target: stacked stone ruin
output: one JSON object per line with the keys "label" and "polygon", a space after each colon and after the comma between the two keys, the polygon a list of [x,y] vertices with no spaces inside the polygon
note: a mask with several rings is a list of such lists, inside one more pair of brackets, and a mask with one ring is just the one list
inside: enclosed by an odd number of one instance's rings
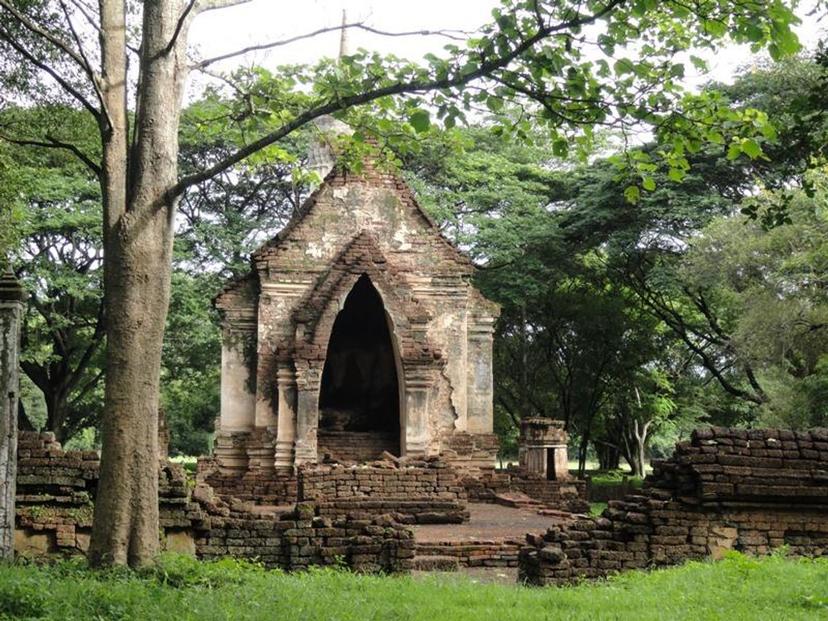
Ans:
{"label": "stacked stone ruin", "polygon": [[467,493],[457,472],[446,463],[437,459],[429,459],[418,464],[400,467],[388,462],[384,467],[348,466],[344,465],[320,466],[299,470],[299,495],[302,500],[315,501],[320,515],[337,515],[355,510],[363,511],[373,514],[393,514],[397,521],[404,524],[451,523],[460,523],[468,520],[469,514],[466,508]]}
{"label": "stacked stone ruin", "polygon": [[828,555],[828,429],[797,432],[782,430],[749,430],[714,428],[694,431],[690,441],[678,444],[672,459],[653,462],[653,471],[641,493],[611,503],[600,518],[582,518],[571,524],[550,529],[544,534],[530,534],[520,556],[520,577],[528,583],[542,585],[572,582],[584,578],[596,578],[618,571],[679,563],[688,559],[717,558],[729,549],[760,555],[785,545],[792,554],[815,556]]}
{"label": "stacked stone ruin", "polygon": [[[550,479],[545,465],[532,469],[531,464],[512,465],[498,472],[493,466],[484,467],[479,463],[469,467],[467,462],[457,460],[458,455],[475,456],[477,450],[487,456],[497,446],[481,435],[457,433],[452,435],[448,447],[439,455],[427,457],[412,456],[400,458],[385,452],[375,459],[361,463],[339,463],[331,459],[324,464],[308,463],[291,472],[286,470],[229,472],[210,458],[201,458],[198,463],[200,477],[223,498],[231,497],[261,505],[288,505],[299,501],[314,500],[325,515],[333,515],[351,510],[367,511],[374,514],[391,513],[402,523],[459,523],[468,520],[467,502],[490,503],[571,511],[588,511],[585,482],[572,478],[567,471],[559,469],[558,476]],[[554,446],[565,456],[567,436],[560,425],[553,425],[549,419],[532,419],[536,425],[543,420],[546,428],[554,428]]]}
{"label": "stacked stone ruin", "polygon": [[[311,565],[344,564],[362,571],[404,572],[410,569],[414,551],[414,542],[410,531],[390,517],[355,511],[322,517],[314,502],[299,502],[290,511],[274,512],[253,511],[250,504],[236,499],[223,500],[206,484],[193,485],[180,465],[162,462],[159,472],[160,526],[165,549],[191,554],[204,559],[232,557],[253,559],[270,567],[298,569]],[[51,433],[21,432],[19,439],[16,550],[20,556],[37,556],[47,554],[71,555],[85,552],[89,544],[94,498],[100,466],[96,451],[64,451]]]}
{"label": "stacked stone ruin", "polygon": [[[194,483],[179,465],[162,461],[159,468],[160,522],[165,548],[209,559],[227,556],[256,559],[268,566],[296,570],[310,565],[343,564],[365,571],[405,572],[413,568],[415,555],[435,554],[435,559],[455,558],[458,565],[501,567],[519,565],[520,579],[534,585],[560,584],[627,570],[679,563],[688,559],[719,557],[729,549],[762,555],[785,545],[791,554],[814,556],[828,555],[828,431],[741,430],[713,428],[695,431],[690,441],[678,445],[672,459],[656,462],[642,492],[613,502],[600,518],[589,518],[582,514],[562,514],[558,525],[542,534],[514,533],[514,537],[494,545],[490,542],[417,543],[406,523],[430,522],[436,507],[445,502],[458,511],[469,494],[468,482],[444,462],[435,459],[407,466],[393,462],[362,466],[331,465],[299,470],[297,494],[303,497],[288,507],[267,507],[220,494],[202,480]],[[83,553],[88,545],[99,462],[95,452],[64,451],[50,433],[21,432],[19,439],[16,548],[19,555]],[[424,504],[422,514],[412,510],[411,499],[418,497],[439,504]],[[448,522],[463,515],[451,512],[437,518]]]}

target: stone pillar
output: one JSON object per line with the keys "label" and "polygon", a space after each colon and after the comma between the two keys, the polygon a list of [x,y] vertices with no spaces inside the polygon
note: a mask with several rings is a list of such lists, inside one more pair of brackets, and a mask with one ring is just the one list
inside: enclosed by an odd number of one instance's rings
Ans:
{"label": "stone pillar", "polygon": [[277,436],[275,446],[275,465],[276,469],[292,468],[294,464],[294,444],[296,436],[296,410],[297,392],[295,372],[289,365],[280,365],[277,374],[278,400],[278,413]]}
{"label": "stone pillar", "polygon": [[223,331],[221,361],[221,429],[227,431],[251,431],[255,422],[256,396],[256,334],[251,330],[239,330],[225,325]]}
{"label": "stone pillar", "polygon": [[246,450],[247,440],[254,426],[256,402],[255,391],[255,345],[256,341],[255,323],[243,322],[238,316],[228,314],[225,318],[222,334],[221,373],[221,396],[219,425],[213,451],[218,465],[224,469],[243,472],[248,466],[248,458]]}
{"label": "stone pillar", "polygon": [[471,433],[482,433],[489,434],[493,432],[493,380],[492,357],[494,318],[490,317],[476,317],[470,318],[467,330],[468,340],[466,379],[467,389],[467,431]]}
{"label": "stone pillar", "polygon": [[301,370],[297,368],[297,393],[295,439],[294,443],[295,451],[294,465],[298,466],[307,463],[314,463],[318,461],[317,435],[319,418],[319,387],[321,379],[322,369],[312,365]]}
{"label": "stone pillar", "polygon": [[568,467],[567,442],[568,437],[563,428],[563,422],[549,418],[535,417],[521,420],[521,424],[519,444],[519,465],[528,472],[542,475],[550,480],[565,480],[569,478]]}
{"label": "stone pillar", "polygon": [[405,389],[404,412],[401,418],[402,430],[401,452],[405,456],[425,455],[428,447],[428,415],[429,393],[435,382],[428,370],[420,369],[405,371]]}
{"label": "stone pillar", "polygon": [[25,296],[22,288],[13,274],[8,270],[0,279],[0,559],[12,559],[14,550],[15,503],[17,464],[17,413],[19,393],[19,362],[20,330]]}

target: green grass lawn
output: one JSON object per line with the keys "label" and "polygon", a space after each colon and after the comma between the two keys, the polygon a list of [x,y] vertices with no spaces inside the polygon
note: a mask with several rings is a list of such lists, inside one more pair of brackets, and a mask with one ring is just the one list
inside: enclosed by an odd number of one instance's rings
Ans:
{"label": "green grass lawn", "polygon": [[628,573],[603,582],[564,588],[536,588],[479,584],[461,575],[436,574],[425,577],[387,577],[356,575],[345,571],[323,570],[287,574],[229,560],[205,564],[180,556],[164,556],[158,566],[138,573],[127,571],[91,572],[77,562],[45,566],[17,565],[0,567],[0,618],[77,619],[216,620],[220,619],[327,620],[428,620],[509,621],[527,619],[614,619],[649,620],[828,619],[828,559],[816,560],[791,559],[775,556],[756,560],[735,554],[720,562],[696,562],[667,570]]}

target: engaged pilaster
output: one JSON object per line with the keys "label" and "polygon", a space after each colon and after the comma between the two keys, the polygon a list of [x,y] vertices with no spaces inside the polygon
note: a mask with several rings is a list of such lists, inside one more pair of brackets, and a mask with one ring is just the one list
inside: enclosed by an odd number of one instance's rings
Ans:
{"label": "engaged pilaster", "polygon": [[19,393],[19,362],[20,330],[25,294],[16,277],[8,270],[0,279],[0,558],[9,559],[13,557],[15,517],[15,503],[17,460],[17,413]]}

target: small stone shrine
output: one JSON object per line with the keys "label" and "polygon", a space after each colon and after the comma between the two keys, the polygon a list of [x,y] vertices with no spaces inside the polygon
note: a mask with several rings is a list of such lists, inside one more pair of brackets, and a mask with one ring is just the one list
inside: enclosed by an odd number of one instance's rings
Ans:
{"label": "small stone shrine", "polygon": [[527,473],[540,474],[549,480],[563,480],[569,478],[568,465],[567,442],[568,438],[563,426],[563,421],[555,420],[548,418],[534,417],[520,420],[519,464]]}

